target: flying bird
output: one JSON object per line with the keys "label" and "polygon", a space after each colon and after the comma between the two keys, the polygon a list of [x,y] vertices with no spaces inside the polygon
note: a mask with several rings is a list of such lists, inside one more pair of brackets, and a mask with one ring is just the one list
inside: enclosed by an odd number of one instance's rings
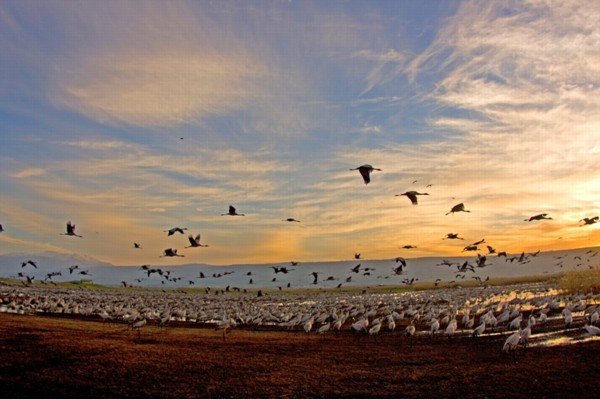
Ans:
{"label": "flying bird", "polygon": [[451,210],[445,215],[452,214],[453,214],[457,212],[470,212],[470,211],[465,209],[464,203],[460,203],[452,207]]}
{"label": "flying bird", "polygon": [[[585,223],[581,226],[596,224],[595,223],[599,222],[600,218],[600,216],[596,216],[591,218],[586,217],[581,220],[580,219],[580,223],[582,221]],[[1,224],[0,227],[1,229]]]}
{"label": "flying bird", "polygon": [[417,247],[418,246],[409,245],[405,245],[401,248],[406,249],[416,249]]}
{"label": "flying bird", "polygon": [[37,264],[33,261],[32,260],[29,260],[22,262],[21,265],[22,268],[28,265],[28,264],[32,266],[37,269],[38,268]]}
{"label": "flying bird", "polygon": [[177,249],[167,248],[169,249],[165,249],[162,256],[159,257],[184,257],[184,255],[178,255],[177,253]]}
{"label": "flying bird", "polygon": [[196,247],[208,247],[208,245],[200,244],[200,238],[201,238],[200,234],[197,234],[196,237],[194,237],[190,234],[188,237],[189,243],[190,241],[190,246],[189,246],[185,248]]}
{"label": "flying bird", "polygon": [[68,268],[71,275],[73,272],[73,271],[79,268],[79,265],[73,265]]}
{"label": "flying bird", "polygon": [[141,244],[134,242],[134,248],[137,249],[141,249]]}
{"label": "flying bird", "polygon": [[184,230],[188,230],[188,228],[172,227],[174,228],[172,228],[168,230],[164,230],[164,232],[168,232],[168,236],[171,236],[176,233],[184,234]]}
{"label": "flying bird", "polygon": [[464,240],[464,238],[460,237],[459,236],[457,233],[448,233],[444,239],[457,239]]}
{"label": "flying bird", "polygon": [[300,223],[300,221],[296,219],[292,218],[288,218],[286,219],[282,219],[282,221],[292,222],[296,222]]}
{"label": "flying bird", "polygon": [[532,216],[528,219],[524,219],[524,221],[530,222],[535,220],[536,221],[540,220],[547,219],[551,220],[553,218],[546,216],[549,214],[545,213],[541,213],[543,214],[540,214]]}
{"label": "flying bird", "polygon": [[236,209],[234,206],[230,205],[229,204],[229,208],[228,213],[222,214],[220,215],[223,216],[245,216],[245,214],[241,214],[237,213]]}
{"label": "flying bird", "polygon": [[430,195],[427,193],[420,193],[416,191],[407,191],[407,192],[400,194],[394,195],[397,196],[405,196],[408,198],[409,198],[413,205],[417,205],[418,203],[417,195]]}
{"label": "flying bird", "polygon": [[368,164],[366,164],[349,170],[358,170],[361,175],[363,179],[365,184],[369,184],[370,182],[370,173],[375,170],[382,171],[382,170],[378,168],[374,168],[374,167]]}
{"label": "flying bird", "polygon": [[81,238],[82,236],[75,233],[75,224],[72,224],[71,221],[69,221],[66,226],[67,232],[65,233],[61,233],[61,235],[75,236]]}

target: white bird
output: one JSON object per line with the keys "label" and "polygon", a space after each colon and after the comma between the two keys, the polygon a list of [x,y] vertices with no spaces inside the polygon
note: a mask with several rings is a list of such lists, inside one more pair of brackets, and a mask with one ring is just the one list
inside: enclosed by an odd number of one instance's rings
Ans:
{"label": "white bird", "polygon": [[438,319],[433,319],[430,326],[430,335],[433,337],[439,329],[440,325],[440,323]]}
{"label": "white bird", "polygon": [[369,164],[365,164],[363,165],[349,170],[358,170],[361,175],[363,179],[365,184],[369,184],[370,182],[370,173],[375,170],[382,171],[381,169],[377,168],[375,168]]}
{"label": "white bird", "polygon": [[147,320],[144,318],[132,324],[132,329],[137,331],[138,335],[138,339],[139,339],[141,335],[141,331],[140,330],[143,326],[147,324]]}
{"label": "white bird", "polygon": [[485,330],[486,324],[484,319],[477,327],[473,330],[472,335],[474,337],[480,336]]}
{"label": "white bird", "polygon": [[374,325],[369,329],[368,333],[373,336],[373,335],[377,336],[379,334],[382,324],[383,323],[378,323]]}
{"label": "white bird", "polygon": [[411,337],[415,335],[416,329],[412,321],[411,320],[411,324],[408,325],[405,329],[405,334],[406,336]]}
{"label": "white bird", "polygon": [[306,333],[309,333],[312,329],[314,321],[314,317],[312,316],[304,323],[303,328]]}
{"label": "white bird", "polygon": [[519,330],[509,336],[506,340],[503,346],[503,351],[507,353],[516,351],[521,339],[521,331]]}
{"label": "white bird", "polygon": [[198,234],[194,237],[190,234],[188,238],[190,244],[191,245],[185,248],[196,247],[208,247],[208,245],[200,244],[200,240],[201,236],[202,235]]}
{"label": "white bird", "polygon": [[586,325],[582,328],[584,328],[590,336],[600,336],[600,328],[596,326],[592,325]]}
{"label": "white bird", "polygon": [[446,328],[446,333],[449,339],[451,339],[457,329],[457,321],[454,317],[453,319],[451,319]]}
{"label": "white bird", "polygon": [[322,325],[317,331],[319,334],[323,334],[330,330],[331,326],[331,324],[330,323],[326,323]]}

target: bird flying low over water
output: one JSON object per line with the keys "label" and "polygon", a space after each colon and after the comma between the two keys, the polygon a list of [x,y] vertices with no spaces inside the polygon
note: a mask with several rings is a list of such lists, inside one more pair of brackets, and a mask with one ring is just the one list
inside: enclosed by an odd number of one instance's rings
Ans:
{"label": "bird flying low over water", "polygon": [[364,165],[349,170],[358,170],[361,175],[363,179],[365,184],[369,184],[370,182],[370,173],[375,170],[382,171],[382,169],[376,168],[368,164],[364,164]]}
{"label": "bird flying low over water", "polygon": [[67,232],[65,233],[61,233],[61,235],[75,236],[81,238],[82,236],[75,233],[75,224],[72,224],[71,221],[69,221],[66,226]]}
{"label": "bird flying low over water", "polygon": [[541,213],[543,214],[534,215],[527,219],[524,219],[524,221],[530,222],[536,220],[534,221],[546,219],[550,220],[553,218],[546,216],[549,214],[545,213]]}
{"label": "bird flying low over water", "polygon": [[457,212],[470,212],[470,211],[465,209],[464,203],[460,203],[452,207],[451,210],[445,215],[452,214],[453,214]]}
{"label": "bird flying low over water", "polygon": [[164,232],[168,232],[168,236],[170,236],[176,233],[177,232],[181,234],[184,234],[184,230],[185,230],[189,229],[187,228],[174,227],[168,230],[164,230]]}
{"label": "bird flying low over water", "polygon": [[581,226],[590,225],[591,225],[599,222],[600,218],[600,216],[596,216],[591,218],[586,217],[580,220],[580,222],[584,222],[585,223]]}
{"label": "bird flying low over water", "polygon": [[413,205],[417,205],[418,203],[417,195],[430,195],[427,193],[420,193],[416,191],[407,191],[407,192],[400,194],[394,195],[397,196],[405,196],[408,198],[409,198]]}
{"label": "bird flying low over water", "polygon": [[197,234],[196,237],[194,237],[190,234],[188,238],[190,244],[191,245],[185,248],[196,247],[208,247],[208,245],[200,244],[200,238],[201,238],[200,234]]}
{"label": "bird flying low over water", "polygon": [[243,214],[237,213],[235,206],[229,205],[228,213],[222,214],[220,215],[223,216],[245,216],[245,214]]}
{"label": "bird flying low over water", "polygon": [[184,257],[184,255],[178,255],[177,253],[177,249],[167,248],[169,249],[165,249],[162,256],[159,257]]}

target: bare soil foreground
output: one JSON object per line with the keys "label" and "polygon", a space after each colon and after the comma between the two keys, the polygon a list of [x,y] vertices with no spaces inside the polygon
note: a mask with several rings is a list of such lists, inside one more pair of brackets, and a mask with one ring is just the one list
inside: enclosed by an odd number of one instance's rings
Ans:
{"label": "bare soil foreground", "polygon": [[457,336],[451,341],[444,337],[417,336],[410,338],[400,334],[358,338],[349,332],[321,336],[297,331],[270,331],[234,330],[223,339],[222,333],[209,328],[171,327],[166,330],[154,325],[143,326],[140,337],[124,324],[113,324],[62,317],[0,314],[0,391],[3,398],[45,397],[50,398],[249,398],[325,398],[336,397],[415,398],[419,397],[488,398],[596,398],[600,382],[600,344],[596,340],[561,346],[537,346],[518,351],[514,359],[501,351],[506,335],[495,335],[479,337]]}

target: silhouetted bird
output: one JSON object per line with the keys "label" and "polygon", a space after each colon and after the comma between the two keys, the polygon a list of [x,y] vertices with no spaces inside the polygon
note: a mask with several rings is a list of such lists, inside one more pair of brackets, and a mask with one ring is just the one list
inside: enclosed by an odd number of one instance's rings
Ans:
{"label": "silhouetted bird", "polygon": [[547,217],[548,214],[547,213],[544,213],[540,214],[532,216],[528,219],[524,219],[524,221],[528,221],[528,222],[546,219],[552,219],[551,217]]}
{"label": "silhouetted bird", "polygon": [[444,239],[457,239],[464,240],[464,238],[459,237],[457,233],[448,233]]}
{"label": "silhouetted bird", "polygon": [[139,249],[141,248],[141,244],[134,242],[134,248]]}
{"label": "silhouetted bird", "polygon": [[174,227],[168,230],[164,230],[164,232],[168,232],[168,236],[170,236],[176,233],[177,232],[181,234],[184,234],[184,230],[187,230],[187,228]]}
{"label": "silhouetted bird", "polygon": [[200,234],[197,234],[196,237],[194,237],[190,234],[188,238],[190,244],[191,245],[185,248],[196,247],[208,247],[208,245],[200,244]]}
{"label": "silhouetted bird", "polygon": [[237,213],[236,208],[231,205],[229,205],[229,208],[228,213],[222,214],[220,215],[223,216],[245,216],[245,214],[241,214]]}
{"label": "silhouetted bird", "polygon": [[600,216],[596,216],[591,218],[586,217],[581,220],[580,219],[580,223],[582,221],[585,223],[581,226],[596,224],[595,223],[599,222],[600,218]]}
{"label": "silhouetted bird", "polygon": [[445,215],[452,214],[453,214],[457,212],[470,212],[470,211],[465,209],[464,203],[460,203],[452,207],[451,210]]}
{"label": "silhouetted bird", "polygon": [[299,223],[300,221],[296,219],[292,218],[288,218],[286,219],[282,219],[282,221],[293,222],[297,222]]}
{"label": "silhouetted bird", "polygon": [[363,179],[365,184],[371,183],[370,182],[370,173],[375,170],[381,171],[381,169],[377,168],[375,168],[368,164],[366,164],[349,170],[358,170],[361,175]]}
{"label": "silhouetted bird", "polygon": [[66,226],[67,232],[65,233],[61,233],[62,235],[75,236],[81,238],[82,236],[75,233],[75,224],[73,224],[69,221]]}
{"label": "silhouetted bird", "polygon": [[413,205],[417,205],[418,203],[417,195],[430,195],[427,193],[420,193],[416,191],[408,191],[406,192],[395,196],[406,196],[409,198]]}
{"label": "silhouetted bird", "polygon": [[38,268],[37,263],[31,260],[28,260],[23,262],[22,261],[21,266],[22,268],[28,265],[30,265],[37,269]]}
{"label": "silhouetted bird", "polygon": [[162,256],[159,257],[184,257],[184,255],[178,255],[177,253],[177,249],[167,248],[169,249],[165,249]]}

